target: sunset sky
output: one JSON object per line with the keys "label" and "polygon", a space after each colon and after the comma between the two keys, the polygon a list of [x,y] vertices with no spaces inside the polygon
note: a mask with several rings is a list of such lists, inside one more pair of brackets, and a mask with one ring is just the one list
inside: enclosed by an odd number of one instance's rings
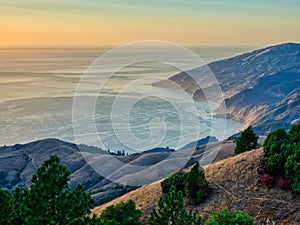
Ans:
{"label": "sunset sky", "polygon": [[139,40],[163,40],[188,45],[265,45],[286,42],[300,42],[300,0],[294,0],[180,0],[67,0],[0,0],[0,46],[25,45],[116,45]]}

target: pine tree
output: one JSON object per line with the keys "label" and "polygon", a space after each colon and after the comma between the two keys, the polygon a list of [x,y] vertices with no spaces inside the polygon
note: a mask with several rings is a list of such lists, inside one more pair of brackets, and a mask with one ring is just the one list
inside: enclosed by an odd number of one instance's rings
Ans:
{"label": "pine tree", "polygon": [[21,203],[21,208],[24,214],[24,224],[36,225],[41,224],[80,224],[80,221],[86,220],[87,216],[90,212],[90,208],[94,205],[92,199],[88,193],[86,193],[81,185],[77,186],[72,192],[69,188],[68,184],[70,172],[65,167],[60,164],[60,159],[56,156],[52,156],[49,160],[45,161],[43,165],[38,169],[37,174],[32,176],[32,184],[27,193],[22,193],[21,199],[26,202]]}
{"label": "pine tree", "polygon": [[1,204],[0,211],[0,224],[10,224],[12,219],[13,209],[14,200],[13,197],[8,191],[4,190],[0,190],[0,200]]}
{"label": "pine tree", "polygon": [[201,219],[191,212],[187,213],[184,208],[184,199],[181,191],[176,192],[176,190],[175,186],[171,186],[170,191],[165,195],[160,198],[158,202],[158,208],[153,210],[150,215],[150,217],[148,221],[149,225],[170,225],[168,224],[177,225],[200,225],[201,223]]}
{"label": "pine tree", "polygon": [[258,147],[258,142],[257,144],[258,137],[254,132],[252,126],[250,126],[242,132],[240,137],[237,139],[235,151],[234,150],[234,155],[240,154],[240,153],[254,149]]}
{"label": "pine tree", "polygon": [[205,200],[207,197],[210,191],[211,190],[205,177],[205,174],[203,168],[199,168],[201,167],[197,161],[193,167],[192,167],[191,171],[188,172],[185,181],[185,188],[186,196],[190,198],[190,202],[193,204],[198,204]]}

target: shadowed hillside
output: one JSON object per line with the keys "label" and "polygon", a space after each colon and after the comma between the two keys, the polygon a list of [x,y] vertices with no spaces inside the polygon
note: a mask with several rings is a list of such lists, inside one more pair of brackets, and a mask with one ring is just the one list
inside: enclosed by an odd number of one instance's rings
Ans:
{"label": "shadowed hillside", "polygon": [[[116,173],[122,179],[128,181],[132,180],[135,176],[149,178],[155,181],[162,178],[161,169],[168,160],[185,160],[188,162],[189,158],[168,158],[174,150],[166,148],[161,148],[153,149],[143,152],[125,156],[119,156],[111,155],[107,152],[96,147],[75,144],[66,142],[56,139],[45,139],[25,144],[17,144],[13,146],[6,146],[0,147],[0,184],[2,188],[12,191],[18,187],[23,188],[28,188],[31,183],[31,178],[39,166],[52,155],[57,155],[61,158],[62,162],[71,172],[70,181],[70,187],[72,188],[79,184],[83,184],[86,190],[91,193],[92,197],[96,200],[96,205],[102,204],[130,191],[136,188],[130,185],[121,185],[104,178],[93,169],[89,164],[91,161],[104,163],[99,163],[99,171],[114,167],[113,162],[111,157],[120,161],[125,169],[127,164],[143,168],[152,166],[150,172],[145,170],[146,175],[141,171],[127,171],[121,167],[117,170],[111,169],[109,173]],[[183,156],[188,156],[193,155],[194,160],[198,160],[202,159],[204,163],[209,162],[211,154],[215,161],[232,156],[235,144],[231,141],[221,143],[222,151],[219,151],[220,143],[210,143],[206,145],[198,146],[196,150],[192,149],[181,150]]]}
{"label": "shadowed hillside", "polygon": [[[259,135],[265,135],[272,130],[281,127],[288,129],[293,123],[298,123],[300,110],[299,105],[300,81],[300,44],[296,43],[287,43],[274,46],[271,46],[251,52],[236,56],[231,58],[209,63],[207,67],[203,66],[189,71],[190,77],[184,71],[169,78],[172,81],[178,84],[181,88],[190,93],[198,100],[206,100],[205,91],[214,90],[210,83],[205,83],[207,79],[208,74],[212,74],[217,78],[218,84],[222,91],[225,100],[228,117],[240,122],[244,122],[246,127],[251,124]],[[162,81],[153,85],[169,88],[169,82]],[[201,83],[201,88],[194,80]]]}

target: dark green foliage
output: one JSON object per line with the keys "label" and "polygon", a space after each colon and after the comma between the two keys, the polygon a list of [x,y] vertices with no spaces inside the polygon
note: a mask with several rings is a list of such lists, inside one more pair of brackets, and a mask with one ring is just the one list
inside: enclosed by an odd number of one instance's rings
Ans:
{"label": "dark green foliage", "polygon": [[205,175],[204,171],[200,166],[198,162],[193,166],[193,167],[190,172],[187,173],[185,181],[185,190],[186,194],[190,199],[190,203],[193,204],[198,204],[204,201],[207,197],[210,191],[211,190],[205,177]]}
{"label": "dark green foliage", "polygon": [[32,176],[32,183],[28,195],[28,214],[24,219],[32,224],[49,224],[53,223],[58,224],[75,224],[77,220],[80,220],[82,216],[85,217],[85,215],[90,213],[90,209],[93,205],[93,201],[88,193],[86,193],[81,185],[77,186],[72,192],[69,188],[68,184],[70,172],[65,167],[60,164],[60,159],[56,156],[52,156],[49,160],[45,161],[43,165],[38,169],[37,174]]}
{"label": "dark green foliage", "polygon": [[10,224],[13,213],[13,205],[14,201],[13,197],[8,191],[4,190],[0,190],[0,201],[1,205],[0,210],[0,224]]}
{"label": "dark green foliage", "polygon": [[111,155],[120,156],[125,156],[126,154],[124,150],[120,151],[121,150],[117,150],[117,152],[111,152],[109,149],[108,151]]}
{"label": "dark green foliage", "polygon": [[206,225],[255,225],[255,220],[252,218],[247,214],[241,211],[237,211],[231,212],[227,209],[224,209],[213,212],[212,214],[211,214],[206,222]]}
{"label": "dark green foliage", "polygon": [[30,225],[49,224],[66,224],[70,225],[91,224],[97,224],[98,219],[95,217],[90,218],[88,215],[93,205],[93,201],[89,194],[85,191],[81,185],[77,186],[72,192],[68,186],[69,177],[70,173],[65,167],[60,164],[60,159],[56,156],[52,156],[49,160],[45,161],[42,166],[38,169],[36,174],[32,178],[32,184],[29,189],[25,189],[23,192],[18,189],[16,190],[14,196],[10,195],[4,191],[1,191],[1,198],[7,202],[8,209],[11,213],[7,213],[9,221],[0,224],[26,224]]}
{"label": "dark green foliage", "polygon": [[282,155],[283,154],[275,154],[273,155],[268,156],[270,157],[265,157],[263,161],[264,168],[268,174],[276,176],[277,175],[282,175],[284,174],[284,170],[285,160]]}
{"label": "dark green foliage", "polygon": [[269,134],[264,142],[263,146],[264,148],[264,155],[263,164],[264,168],[268,174],[275,176],[284,176],[285,172],[284,166],[286,162],[288,155],[289,157],[290,146],[288,146],[288,142],[289,138],[287,133],[286,132],[283,128],[280,128],[274,131],[273,131]]}
{"label": "dark green foliage", "polygon": [[130,201],[109,207],[103,212],[100,219],[94,215],[90,217],[90,210],[93,206],[93,201],[91,197],[84,189],[82,185],[78,185],[73,191],[69,189],[68,184],[70,172],[65,167],[60,164],[60,159],[56,156],[52,156],[49,160],[45,161],[32,178],[32,184],[29,189],[22,191],[16,188],[14,195],[4,190],[0,190],[1,209],[0,220],[0,225],[18,225],[16,224],[29,225],[51,224],[60,225],[60,224],[67,225],[140,225],[139,219],[141,215],[140,211],[135,209],[135,203]]}
{"label": "dark green foliage", "polygon": [[[291,182],[291,186],[294,191],[300,192],[300,181],[299,183],[300,175],[300,155],[299,151],[300,145],[300,124],[292,125],[288,133],[282,128],[276,130],[270,133],[267,137],[264,143],[264,151],[263,166],[266,172],[275,177],[279,182],[279,179],[287,178]],[[285,181],[286,184],[288,181]]]}
{"label": "dark green foliage", "polygon": [[176,191],[182,191],[180,192],[184,193],[185,187],[185,181],[187,173],[183,171],[180,171],[172,175],[163,181],[161,182],[162,192],[165,194],[169,192],[172,185],[174,185],[176,189]]}
{"label": "dark green foliage", "polygon": [[201,223],[201,219],[191,212],[186,212],[184,208],[184,199],[181,191],[177,192],[175,186],[171,186],[170,191],[159,199],[158,203],[158,207],[151,212],[150,217],[148,221],[149,225],[185,225],[200,225]]}
{"label": "dark green foliage", "polygon": [[300,143],[300,123],[299,123],[297,124],[296,124],[292,126],[291,127],[289,131],[289,139],[290,143],[296,143],[299,147]]}
{"label": "dark green foliage", "polygon": [[291,181],[291,186],[294,191],[300,192],[300,146],[298,146],[298,147],[293,154],[289,156],[285,165],[286,178]]}
{"label": "dark green foliage", "polygon": [[265,140],[263,145],[264,149],[264,152],[265,156],[270,156],[276,154],[280,154],[281,152],[281,147],[282,145],[287,143],[288,141],[288,136],[286,132],[283,128],[279,128],[269,133],[269,134]]}
{"label": "dark green foliage", "polygon": [[257,144],[258,137],[254,132],[252,126],[250,126],[242,132],[240,137],[237,139],[236,143],[236,147],[234,153],[234,155],[240,154],[240,153],[254,149],[258,147],[258,142]]}
{"label": "dark green foliage", "polygon": [[100,218],[101,223],[104,225],[140,225],[142,224],[138,221],[141,215],[141,211],[136,209],[135,203],[131,200],[129,200],[129,201],[125,203],[124,202],[118,203],[120,204],[110,206],[105,209],[99,218]]}

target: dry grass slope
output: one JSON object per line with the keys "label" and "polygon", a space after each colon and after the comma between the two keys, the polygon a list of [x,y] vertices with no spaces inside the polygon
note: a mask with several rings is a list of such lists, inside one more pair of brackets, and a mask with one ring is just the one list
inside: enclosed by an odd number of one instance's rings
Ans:
{"label": "dry grass slope", "polygon": [[93,209],[93,212],[97,214],[101,214],[104,209],[111,205],[113,205],[122,202],[126,202],[131,199],[132,200],[136,203],[136,205],[137,209],[141,210],[143,214],[142,217],[142,222],[146,222],[150,213],[155,206],[161,196],[161,188],[160,181],[156,182],[148,185],[146,185],[140,188],[130,192],[103,205],[97,207]]}
{"label": "dry grass slope", "polygon": [[[205,170],[207,178],[213,190],[209,198],[203,203],[198,206],[187,206],[187,208],[191,208],[197,212],[205,220],[212,211],[226,207],[232,210],[243,210],[256,219],[257,224],[266,224],[293,225],[300,224],[300,195],[297,195],[290,191],[286,191],[279,189],[266,190],[262,185],[260,181],[261,171],[260,160],[263,154],[263,149],[258,149],[247,152],[231,158],[220,161],[208,166]],[[155,206],[161,194],[160,182],[158,182],[144,186],[106,204],[95,208],[93,212],[100,214],[107,206],[131,199],[136,202],[137,208],[143,211],[143,216],[142,221],[145,222],[150,212]]]}

